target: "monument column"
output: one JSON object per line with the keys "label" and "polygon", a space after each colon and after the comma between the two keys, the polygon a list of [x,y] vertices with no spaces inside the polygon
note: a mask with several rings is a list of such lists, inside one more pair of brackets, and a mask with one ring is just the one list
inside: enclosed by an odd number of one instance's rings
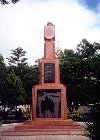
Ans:
{"label": "monument column", "polygon": [[39,67],[40,72],[39,77],[39,85],[34,86],[32,90],[32,101],[33,103],[32,120],[51,119],[53,120],[58,119],[67,119],[67,107],[66,92],[66,88],[64,85],[60,84],[60,77],[59,60],[56,58],[55,53],[55,26],[50,22],[49,21],[45,27],[44,25],[44,57],[40,60]]}

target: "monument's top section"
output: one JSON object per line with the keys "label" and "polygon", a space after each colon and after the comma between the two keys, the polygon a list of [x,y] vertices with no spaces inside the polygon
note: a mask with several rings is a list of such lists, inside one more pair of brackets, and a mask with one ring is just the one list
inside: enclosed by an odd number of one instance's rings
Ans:
{"label": "monument's top section", "polygon": [[46,23],[48,24],[46,25],[52,25],[54,24],[50,21]]}
{"label": "monument's top section", "polygon": [[44,40],[51,40],[51,39],[55,40],[55,27],[52,22],[47,22],[47,25],[44,26]]}
{"label": "monument's top section", "polygon": [[48,60],[52,59],[55,59],[55,42],[54,44],[55,38],[55,27],[52,22],[47,22],[47,25],[44,26],[44,42],[45,40],[44,47],[44,58],[46,59],[50,59]]}

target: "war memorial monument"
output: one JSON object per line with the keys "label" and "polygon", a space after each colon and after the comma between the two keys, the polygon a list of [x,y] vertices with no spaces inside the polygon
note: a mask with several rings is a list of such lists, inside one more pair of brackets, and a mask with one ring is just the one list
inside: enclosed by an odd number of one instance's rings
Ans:
{"label": "war memorial monument", "polygon": [[4,135],[35,135],[36,133],[43,134],[58,134],[73,135],[78,135],[83,133],[83,131],[82,127],[75,122],[70,119],[67,119],[67,92],[66,87],[62,84],[60,82],[60,76],[59,61],[57,57],[56,59],[55,52],[55,26],[50,22],[49,21],[45,27],[44,25],[44,56],[41,60],[40,58],[39,67],[39,72],[40,70],[39,77],[39,84],[34,86],[32,89],[32,120],[28,120],[26,121],[22,124],[15,126],[16,127],[10,130],[5,130],[7,131],[2,134]]}

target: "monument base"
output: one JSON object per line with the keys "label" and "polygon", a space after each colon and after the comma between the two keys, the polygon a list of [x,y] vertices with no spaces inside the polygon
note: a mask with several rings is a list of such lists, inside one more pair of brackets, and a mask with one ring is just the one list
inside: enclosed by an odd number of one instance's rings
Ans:
{"label": "monument base", "polygon": [[62,84],[57,84],[53,83],[49,84],[48,83],[44,83],[44,84],[37,85],[33,87],[32,92],[32,120],[43,119],[53,119],[53,120],[57,119],[60,120],[58,119],[66,120],[67,118],[67,108],[66,91],[66,87]]}
{"label": "monument base", "polygon": [[30,120],[24,122],[23,124],[15,126],[14,128],[9,129],[2,132],[2,136],[27,136],[42,135],[83,135],[84,133],[84,128],[77,123],[69,119],[65,120],[52,120],[48,119],[46,120],[40,119],[42,120],[30,121],[32,120],[28,121]]}

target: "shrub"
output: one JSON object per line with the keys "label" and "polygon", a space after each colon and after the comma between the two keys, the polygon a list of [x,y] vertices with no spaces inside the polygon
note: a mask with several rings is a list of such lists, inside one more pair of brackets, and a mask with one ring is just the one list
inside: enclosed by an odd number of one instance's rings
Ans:
{"label": "shrub", "polygon": [[27,109],[23,110],[23,117],[27,117],[29,120],[31,117],[31,110],[30,112],[29,108],[25,108]]}
{"label": "shrub", "polygon": [[100,140],[100,104],[98,104],[94,105],[91,109],[89,114],[90,120],[90,122],[86,122],[87,126],[86,130],[86,134],[84,135],[88,136],[91,140]]}
{"label": "shrub", "polygon": [[74,110],[71,115],[71,118],[75,121],[82,121],[83,117],[83,114],[81,110],[79,108],[78,110]]}

